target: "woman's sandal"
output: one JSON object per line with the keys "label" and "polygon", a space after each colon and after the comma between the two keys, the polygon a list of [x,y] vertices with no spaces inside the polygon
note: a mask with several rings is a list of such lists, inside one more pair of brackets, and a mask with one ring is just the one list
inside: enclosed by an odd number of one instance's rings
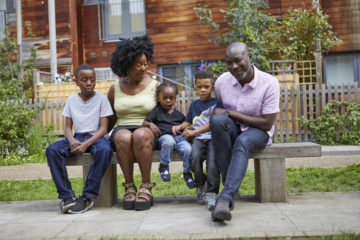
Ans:
{"label": "woman's sandal", "polygon": [[146,210],[150,208],[153,204],[153,197],[151,191],[152,187],[156,186],[155,185],[155,183],[142,183],[137,197],[135,203],[135,210]]}
{"label": "woman's sandal", "polygon": [[134,209],[135,205],[136,196],[137,190],[135,185],[132,181],[132,183],[123,183],[123,185],[125,188],[125,192],[123,200],[123,209],[126,210],[130,210]]}

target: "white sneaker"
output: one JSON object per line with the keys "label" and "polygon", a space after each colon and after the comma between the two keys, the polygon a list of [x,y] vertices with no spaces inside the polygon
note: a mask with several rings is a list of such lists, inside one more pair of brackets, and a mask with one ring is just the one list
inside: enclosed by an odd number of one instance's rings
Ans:
{"label": "white sneaker", "polygon": [[204,201],[208,202],[207,203],[208,210],[211,211],[213,210],[216,204],[217,196],[217,194],[213,193],[206,193],[204,197]]}

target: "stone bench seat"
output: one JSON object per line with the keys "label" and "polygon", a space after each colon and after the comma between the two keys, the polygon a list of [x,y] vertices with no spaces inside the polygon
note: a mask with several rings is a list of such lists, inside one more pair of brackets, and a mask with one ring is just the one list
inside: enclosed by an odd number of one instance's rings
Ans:
{"label": "stone bench seat", "polygon": [[[261,202],[286,202],[286,173],[285,158],[314,157],[321,157],[321,145],[309,142],[298,142],[296,143],[276,143],[261,150],[254,152],[250,157],[254,159],[255,181],[255,194],[257,199]],[[116,166],[117,162],[116,153],[114,153],[111,160],[111,163],[102,180],[99,195],[96,201],[96,207],[111,207],[118,201],[117,170]],[[67,166],[82,165],[83,167],[83,179],[85,180],[91,164],[93,160],[93,156],[89,153],[86,153],[81,156],[72,157],[67,159]],[[175,150],[171,161],[182,161],[182,156],[177,152]],[[160,151],[158,150],[153,152],[153,162],[159,162],[160,156]]]}

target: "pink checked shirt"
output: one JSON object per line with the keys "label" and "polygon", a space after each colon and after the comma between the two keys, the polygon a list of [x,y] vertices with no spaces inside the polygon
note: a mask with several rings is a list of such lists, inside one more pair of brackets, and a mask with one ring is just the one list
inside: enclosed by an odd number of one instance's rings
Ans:
{"label": "pink checked shirt", "polygon": [[[264,114],[272,114],[280,111],[279,107],[280,91],[279,83],[277,79],[271,75],[259,70],[254,65],[254,78],[251,82],[246,84],[242,87],[235,77],[229,72],[224,73],[216,80],[215,87],[215,95],[217,99],[222,102],[224,109],[236,111],[240,113],[256,117],[260,117]],[[267,133],[270,137],[267,145],[271,145],[272,141],[271,138],[274,132],[274,125]],[[241,131],[245,131],[249,126],[240,122],[240,127]]]}

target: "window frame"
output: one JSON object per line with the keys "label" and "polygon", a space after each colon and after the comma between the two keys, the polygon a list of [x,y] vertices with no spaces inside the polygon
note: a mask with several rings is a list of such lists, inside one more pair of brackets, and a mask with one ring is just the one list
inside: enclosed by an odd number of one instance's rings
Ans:
{"label": "window frame", "polygon": [[[194,89],[194,77],[195,75],[197,73],[195,72],[200,71],[197,67],[197,71],[196,71],[193,71],[192,68],[193,66],[198,67],[196,66],[200,67],[201,66],[201,62],[186,62],[184,63],[172,64],[158,65],[158,72],[160,76],[165,78],[169,79],[174,82],[177,82],[182,85],[182,84],[186,84],[185,85]],[[169,76],[164,76],[164,69],[166,68],[170,68],[173,67],[182,67],[184,72],[184,78],[173,79],[168,77]],[[186,77],[190,78],[191,82],[191,86],[188,86],[189,85],[185,83],[185,77]],[[160,79],[161,82],[163,82],[163,79]]]}
{"label": "window frame", "polygon": [[[329,85],[327,77],[326,68],[330,66],[327,65],[327,56],[334,56],[351,55],[353,58],[353,64],[354,78],[352,83],[353,83],[357,82],[359,86],[360,84],[360,75],[359,77],[360,71],[360,52],[345,52],[341,53],[332,53],[325,56],[324,57],[323,61],[324,63],[324,71],[323,69],[324,77],[324,83],[327,85]],[[337,83],[341,84],[341,82],[337,82]]]}
{"label": "window frame", "polygon": [[141,36],[145,34],[146,32],[146,13],[145,0],[139,0],[137,1],[142,1],[144,8],[143,10],[144,14],[143,22],[144,24],[144,31],[138,32],[131,32],[131,21],[130,4],[130,0],[122,0],[121,5],[123,19],[127,19],[127,21],[122,21],[123,33],[121,34],[110,34],[109,31],[109,0],[106,0],[102,1],[102,18],[101,16],[102,23],[102,27],[103,31],[102,38],[105,42],[110,42],[119,41],[119,38],[131,38],[137,36]]}

